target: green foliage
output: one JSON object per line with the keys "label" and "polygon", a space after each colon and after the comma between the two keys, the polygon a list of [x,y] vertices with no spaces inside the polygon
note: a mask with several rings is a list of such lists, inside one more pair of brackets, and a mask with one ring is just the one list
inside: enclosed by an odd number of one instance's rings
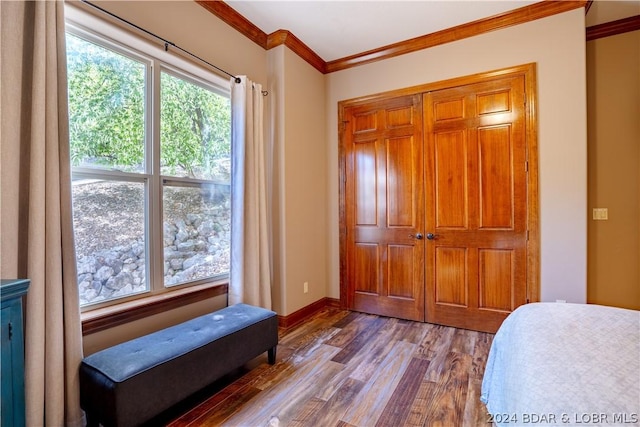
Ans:
{"label": "green foliage", "polygon": [[176,175],[182,171],[191,177],[206,178],[214,160],[230,156],[230,109],[229,100],[202,87],[167,73],[161,73],[161,165],[165,174]]}
{"label": "green foliage", "polygon": [[129,170],[142,170],[144,155],[144,89],[145,69],[144,65],[71,35],[67,36],[69,107],[71,154],[73,165],[90,163]]}
{"label": "green foliage", "polygon": [[[72,35],[67,33],[70,140],[73,165],[95,166],[142,172],[144,168],[145,130],[145,90],[146,68],[145,64]],[[201,86],[163,72],[161,80],[161,165],[163,174],[204,178],[210,178],[209,170],[215,160],[230,156],[230,100]]]}

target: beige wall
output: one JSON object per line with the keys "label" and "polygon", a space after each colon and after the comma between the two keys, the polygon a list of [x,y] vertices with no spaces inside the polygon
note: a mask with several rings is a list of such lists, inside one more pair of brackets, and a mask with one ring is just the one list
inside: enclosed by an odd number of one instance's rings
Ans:
{"label": "beige wall", "polygon": [[284,251],[284,234],[286,227],[284,220],[284,210],[283,201],[285,196],[284,175],[284,151],[285,137],[284,133],[285,127],[284,96],[285,92],[284,65],[285,46],[280,46],[268,51],[268,88],[269,92],[268,101],[271,113],[269,120],[269,129],[270,135],[269,140],[271,144],[272,176],[273,182],[271,186],[272,196],[270,201],[272,218],[272,245],[273,251],[272,270],[273,284],[272,297],[273,309],[280,314],[286,306],[286,293],[282,286],[286,280],[286,258],[281,255]]}
{"label": "beige wall", "polygon": [[[275,119],[274,167],[276,196],[274,200],[274,236],[277,249],[274,254],[274,293],[278,302],[276,309],[281,315],[287,315],[327,296],[327,227],[326,218],[327,178],[325,98],[325,76],[283,45],[269,51],[271,97],[270,102],[274,103]],[[308,293],[303,293],[303,285],[308,282]]]}
{"label": "beige wall", "polygon": [[[286,225],[285,247],[282,254],[286,260],[286,281],[282,284],[286,292],[286,306],[283,314],[288,314],[327,296],[327,226],[326,215],[327,193],[326,112],[325,76],[289,50],[285,48],[285,73],[284,78],[286,85],[284,122],[286,138],[284,149],[285,167],[284,186],[286,196],[284,202],[285,210],[283,220]],[[303,282],[308,282],[308,293],[303,293]]]}
{"label": "beige wall", "polygon": [[329,161],[329,195],[328,216],[331,229],[329,256],[329,297],[339,298],[338,191],[337,101],[522,64],[536,62],[538,74],[538,116],[541,234],[541,297],[543,301],[563,300],[581,303],[586,301],[586,181],[586,99],[584,9],[576,10],[387,60],[334,73],[327,75],[327,126]]}
{"label": "beige wall", "polygon": [[267,84],[267,72],[266,51],[203,8],[193,1],[95,1],[97,5],[135,24],[168,40],[215,65],[235,75],[246,75],[251,79],[265,85]]}
{"label": "beige wall", "polygon": [[588,122],[588,204],[589,208],[608,208],[608,221],[594,221],[589,215],[588,240],[588,302],[634,309],[640,309],[640,30],[587,42]]}

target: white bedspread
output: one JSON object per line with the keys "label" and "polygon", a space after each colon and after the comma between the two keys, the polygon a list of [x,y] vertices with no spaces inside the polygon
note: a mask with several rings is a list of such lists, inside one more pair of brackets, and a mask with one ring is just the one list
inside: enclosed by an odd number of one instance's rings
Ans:
{"label": "white bedspread", "polygon": [[521,306],[506,319],[494,338],[483,378],[481,400],[485,403],[493,421],[499,426],[525,425],[544,426],[559,426],[574,425],[589,426],[640,425],[640,312],[596,305],[551,303],[536,303]]}

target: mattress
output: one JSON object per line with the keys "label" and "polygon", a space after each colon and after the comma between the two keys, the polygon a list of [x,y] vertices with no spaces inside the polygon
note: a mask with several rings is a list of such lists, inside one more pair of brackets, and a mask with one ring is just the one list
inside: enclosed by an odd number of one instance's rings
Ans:
{"label": "mattress", "polygon": [[636,311],[588,304],[534,303],[518,307],[504,322],[494,337],[483,378],[481,400],[486,406],[491,420],[498,426],[529,425],[561,426],[572,425],[590,426],[639,425],[640,399],[640,312]]}

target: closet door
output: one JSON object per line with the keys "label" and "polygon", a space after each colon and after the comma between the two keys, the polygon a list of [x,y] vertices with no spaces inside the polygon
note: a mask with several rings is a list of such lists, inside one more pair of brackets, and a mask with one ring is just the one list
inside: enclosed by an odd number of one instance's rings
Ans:
{"label": "closet door", "polygon": [[506,316],[518,306],[526,303],[527,239],[527,176],[525,118],[525,77],[518,76],[426,93],[423,100],[425,132],[426,202],[426,321],[446,325],[494,333]]}
{"label": "closet door", "polygon": [[424,321],[424,196],[423,139],[421,95],[411,95],[371,102],[364,105],[347,107],[343,113],[344,196],[344,212],[346,236],[346,249],[343,255],[346,259],[346,296],[348,308],[358,311],[419,321]]}

